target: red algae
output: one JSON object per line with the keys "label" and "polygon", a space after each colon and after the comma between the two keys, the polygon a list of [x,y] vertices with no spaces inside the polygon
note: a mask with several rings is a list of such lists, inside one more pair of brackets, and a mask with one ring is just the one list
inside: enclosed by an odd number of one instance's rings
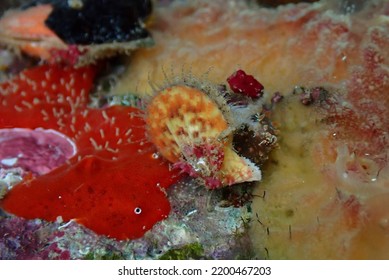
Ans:
{"label": "red algae", "polygon": [[0,128],[52,129],[61,133],[73,141],[77,149],[77,153],[60,166],[40,177],[27,179],[14,187],[0,203],[1,207],[8,212],[26,218],[40,218],[55,222],[59,216],[64,221],[74,220],[98,233],[119,239],[130,239],[139,238],[157,222],[167,217],[170,211],[170,205],[163,190],[179,179],[175,171],[170,171],[168,164],[160,158],[155,156],[155,151],[151,143],[146,140],[146,129],[141,110],[131,107],[114,106],[103,109],[87,109],[88,93],[92,87],[95,69],[91,66],[79,68],[43,65],[23,72],[17,77],[1,86],[0,105]]}

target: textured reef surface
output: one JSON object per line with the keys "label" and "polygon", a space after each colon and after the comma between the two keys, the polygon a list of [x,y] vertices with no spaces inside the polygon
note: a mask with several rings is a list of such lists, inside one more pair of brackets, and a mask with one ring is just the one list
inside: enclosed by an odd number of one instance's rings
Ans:
{"label": "textured reef surface", "polygon": [[[101,12],[98,8],[87,11],[90,1],[80,8],[75,0],[52,6],[46,0],[6,13],[0,23],[1,42],[0,65],[0,259],[388,259],[388,205],[389,96],[389,2],[384,0],[364,1],[291,1],[300,3],[284,5],[286,1],[204,1],[156,1],[153,7],[133,4],[131,20],[112,32],[132,31],[117,42],[72,41],[72,29],[59,30],[48,18],[48,12],[78,13],[80,17]],[[34,38],[28,36],[22,19],[19,26],[12,26],[13,19],[27,14],[34,23]],[[126,55],[105,62],[105,58],[118,53]],[[20,4],[24,1],[6,1],[1,5]],[[112,39],[97,33],[97,39]]]}
{"label": "textured reef surface", "polygon": [[[275,101],[283,99],[272,107],[272,121],[278,132],[278,148],[272,154],[270,160],[262,169],[263,177],[254,192],[252,224],[250,230],[257,257],[280,259],[343,259],[356,258],[367,259],[388,258],[387,221],[389,215],[387,207],[388,165],[388,75],[388,1],[354,1],[351,6],[349,1],[322,1],[282,6],[272,9],[261,7],[242,1],[197,1],[193,4],[178,2],[173,3],[174,8],[164,8],[157,15],[153,34],[156,44],[154,48],[140,50],[131,59],[131,68],[117,85],[117,90],[124,93],[139,88],[151,91],[146,81],[164,82],[168,68],[180,72],[176,65],[180,63],[188,66],[192,72],[199,75],[210,70],[208,76],[212,81],[220,81],[235,69],[240,68],[253,75],[262,83],[265,89],[264,98]],[[162,69],[152,65],[165,65]]]}

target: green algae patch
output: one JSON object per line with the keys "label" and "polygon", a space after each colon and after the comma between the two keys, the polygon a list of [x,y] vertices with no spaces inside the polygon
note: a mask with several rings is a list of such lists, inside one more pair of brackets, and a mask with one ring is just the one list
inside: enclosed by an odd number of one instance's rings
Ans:
{"label": "green algae patch", "polygon": [[159,258],[161,260],[180,260],[199,259],[203,259],[204,257],[204,250],[201,244],[199,243],[191,243],[180,248],[174,249],[172,249],[168,251]]}

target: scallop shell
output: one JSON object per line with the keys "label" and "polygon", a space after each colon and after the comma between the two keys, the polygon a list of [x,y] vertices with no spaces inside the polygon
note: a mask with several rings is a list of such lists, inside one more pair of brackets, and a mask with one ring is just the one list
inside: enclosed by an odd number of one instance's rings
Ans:
{"label": "scallop shell", "polygon": [[155,145],[161,155],[174,164],[173,166],[180,169],[191,176],[200,179],[208,188],[215,188],[247,181],[256,181],[261,179],[261,173],[258,167],[248,160],[238,155],[233,149],[229,135],[231,130],[228,121],[220,108],[220,105],[204,92],[194,87],[183,85],[175,85],[159,92],[150,102],[147,108],[146,119],[150,139]]}

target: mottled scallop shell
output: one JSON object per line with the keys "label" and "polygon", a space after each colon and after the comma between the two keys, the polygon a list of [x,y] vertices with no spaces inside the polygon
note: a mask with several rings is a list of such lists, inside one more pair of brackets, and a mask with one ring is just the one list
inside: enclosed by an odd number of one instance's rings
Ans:
{"label": "mottled scallop shell", "polygon": [[237,154],[232,148],[231,142],[228,136],[229,124],[218,104],[212,98],[202,91],[196,88],[183,85],[177,85],[165,89],[160,92],[152,99],[147,108],[146,122],[150,139],[156,146],[160,154],[190,176],[198,178],[209,188],[214,188],[246,181],[255,181],[261,179],[261,172],[253,163]]}
{"label": "mottled scallop shell", "polygon": [[148,106],[148,115],[147,120],[150,136],[153,142],[158,148],[160,153],[167,159],[172,162],[176,162],[180,159],[183,147],[192,144],[210,141],[216,141],[221,133],[228,128],[228,123],[221,112],[213,101],[197,89],[185,86],[175,86],[164,90],[157,95]]}

